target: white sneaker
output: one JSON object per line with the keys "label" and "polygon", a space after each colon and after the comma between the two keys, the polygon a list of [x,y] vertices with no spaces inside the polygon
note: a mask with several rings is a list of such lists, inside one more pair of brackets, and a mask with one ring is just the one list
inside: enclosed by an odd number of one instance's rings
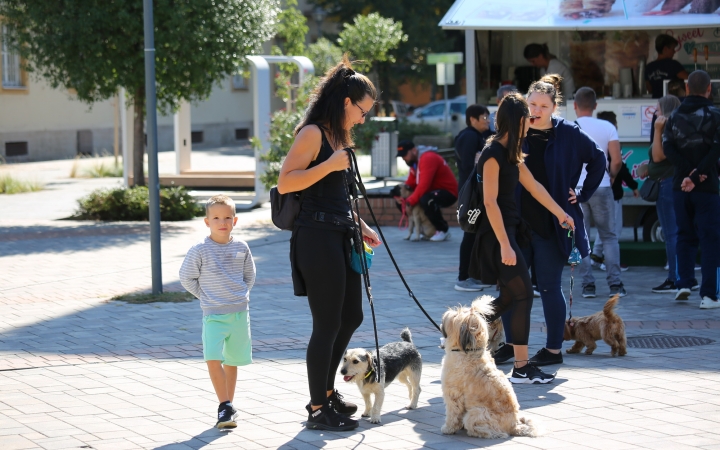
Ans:
{"label": "white sneaker", "polygon": [[688,300],[691,294],[691,290],[687,288],[680,288],[682,289],[678,289],[677,294],[676,292],[675,300],[680,301],[684,301]]}
{"label": "white sneaker", "polygon": [[603,262],[601,265],[600,263],[600,270],[605,271],[606,271],[606,266]]}
{"label": "white sneaker", "polygon": [[448,231],[449,232],[436,231],[436,232],[433,237],[430,238],[430,241],[436,242],[445,241],[449,236],[450,238],[450,232]]}
{"label": "white sneaker", "polygon": [[713,300],[707,297],[703,297],[700,304],[700,309],[711,309],[720,308],[720,301],[716,300]]}
{"label": "white sneaker", "polygon": [[482,291],[483,287],[475,283],[475,280],[469,278],[462,281],[457,281],[454,288],[457,291],[469,292],[473,292]]}
{"label": "white sneaker", "polygon": [[472,278],[468,278],[471,280],[477,285],[483,288],[487,288],[495,286],[496,285],[488,284],[484,283],[480,280]]}

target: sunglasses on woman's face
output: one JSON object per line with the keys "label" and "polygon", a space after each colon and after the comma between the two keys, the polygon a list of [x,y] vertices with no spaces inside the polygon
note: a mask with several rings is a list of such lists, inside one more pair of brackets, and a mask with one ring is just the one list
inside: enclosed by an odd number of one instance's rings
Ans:
{"label": "sunglasses on woman's face", "polygon": [[369,111],[362,110],[364,109],[358,105],[360,104],[354,103],[353,104],[362,112],[361,117],[361,118],[365,118],[369,112]]}

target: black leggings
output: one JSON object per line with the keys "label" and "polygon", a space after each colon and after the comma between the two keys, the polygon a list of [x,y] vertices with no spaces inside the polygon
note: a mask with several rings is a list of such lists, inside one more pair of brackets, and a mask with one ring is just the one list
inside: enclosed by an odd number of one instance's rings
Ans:
{"label": "black leggings", "polygon": [[361,281],[361,276],[351,269],[346,259],[345,248],[346,233],[315,228],[302,227],[297,230],[296,241],[296,260],[297,268],[304,280],[313,321],[313,330],[307,350],[306,361],[311,401],[312,405],[323,405],[327,398],[326,390],[333,390],[336,372],[354,331],[360,326],[363,320]]}
{"label": "black leggings", "polygon": [[512,266],[505,265],[501,261],[500,245],[492,232],[487,235],[489,245],[487,249],[492,252],[491,257],[494,261],[497,271],[500,294],[493,302],[494,314],[488,321],[494,321],[507,311],[512,310],[510,321],[510,335],[512,336],[514,345],[527,345],[529,340],[530,320],[533,301],[533,290],[529,272],[522,253],[516,241],[514,228],[506,228],[509,242],[516,255],[516,265]]}

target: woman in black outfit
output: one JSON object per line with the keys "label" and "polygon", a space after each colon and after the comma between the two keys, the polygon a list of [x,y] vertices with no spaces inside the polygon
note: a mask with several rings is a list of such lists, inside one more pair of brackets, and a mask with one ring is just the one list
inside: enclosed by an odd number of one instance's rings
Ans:
{"label": "woman in black outfit", "polygon": [[493,302],[494,315],[487,320],[493,322],[507,311],[512,311],[511,324],[515,362],[510,381],[514,383],[548,383],[554,379],[554,374],[547,374],[533,364],[528,362],[528,343],[531,311],[533,299],[533,289],[528,270],[515,237],[527,239],[524,225],[519,215],[515,199],[518,180],[525,189],[556,217],[563,227],[574,227],[574,221],[550,196],[543,186],[535,180],[523,162],[522,144],[533,117],[529,117],[529,109],[523,97],[517,93],[511,93],[501,101],[496,116],[497,134],[489,139],[488,144],[481,154],[477,170],[481,175],[485,211],[478,231],[471,264],[471,276],[479,275],[483,282],[493,283],[497,281],[500,287],[500,296]]}
{"label": "woman in black outfit", "polygon": [[341,396],[334,388],[335,374],[351,337],[363,320],[361,284],[360,275],[352,270],[349,263],[351,240],[358,219],[364,240],[373,248],[381,244],[377,234],[360,219],[353,216],[347,197],[353,193],[352,177],[348,170],[351,163],[348,153],[344,149],[353,145],[350,132],[354,125],[363,123],[367,113],[374,105],[377,96],[375,88],[368,78],[354,71],[345,56],[342,62],[330,69],[314,90],[304,118],[295,130],[295,140],[281,168],[277,187],[280,194],[302,191],[301,208],[291,239],[291,260],[294,294],[300,296],[307,296],[313,320],[313,331],[308,345],[306,359],[311,400],[306,407],[309,414],[306,426],[310,428],[337,431],[353,430],[359,423],[347,417],[357,411],[357,406],[343,401]]}

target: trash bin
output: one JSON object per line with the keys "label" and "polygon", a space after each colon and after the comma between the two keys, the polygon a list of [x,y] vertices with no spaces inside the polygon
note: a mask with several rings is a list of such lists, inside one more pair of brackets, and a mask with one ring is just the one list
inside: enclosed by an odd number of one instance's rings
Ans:
{"label": "trash bin", "polygon": [[382,122],[383,128],[381,132],[376,134],[372,147],[371,154],[371,176],[379,179],[397,176],[397,158],[398,132],[390,129],[396,128],[397,123],[395,118],[378,117],[374,117],[370,120]]}

